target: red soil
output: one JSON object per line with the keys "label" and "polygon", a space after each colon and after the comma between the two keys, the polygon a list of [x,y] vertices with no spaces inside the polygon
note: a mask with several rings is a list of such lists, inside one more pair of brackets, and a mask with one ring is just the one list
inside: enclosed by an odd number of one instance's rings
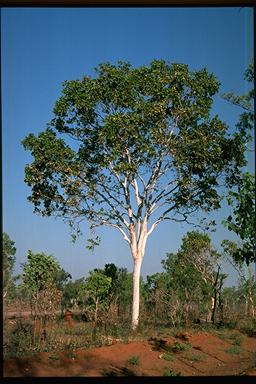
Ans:
{"label": "red soil", "polygon": [[[125,343],[113,341],[112,345],[84,350],[83,349],[54,353],[39,353],[34,356],[10,359],[4,361],[4,377],[56,377],[101,376],[162,376],[167,369],[171,369],[173,373],[178,373],[182,376],[205,376],[256,375],[256,339],[244,336],[240,346],[235,346],[230,339],[225,340],[209,333],[196,333],[191,335],[185,334],[174,337],[168,336],[161,339],[153,339],[145,341],[132,341]],[[176,353],[168,353],[172,360],[165,360],[166,354],[166,346],[171,347],[176,341],[183,345],[187,345],[187,349]],[[127,360],[138,355],[138,364],[132,364]]]}

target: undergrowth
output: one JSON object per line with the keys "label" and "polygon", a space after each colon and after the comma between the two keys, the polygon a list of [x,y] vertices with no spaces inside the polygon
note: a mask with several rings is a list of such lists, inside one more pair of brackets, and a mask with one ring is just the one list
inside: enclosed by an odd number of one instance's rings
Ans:
{"label": "undergrowth", "polygon": [[[33,322],[19,319],[14,326],[4,326],[4,341],[3,346],[4,358],[18,357],[28,355],[34,355],[39,352],[72,351],[79,348],[87,348],[104,346],[108,344],[109,339],[114,338],[121,342],[126,343],[133,340],[147,340],[151,337],[175,336],[178,333],[185,331],[191,333],[200,331],[203,332],[207,330],[203,327],[191,327],[187,328],[181,327],[172,327],[167,324],[159,324],[157,328],[149,322],[141,322],[136,331],[132,331],[128,322],[103,326],[94,328],[91,323],[74,321],[72,327],[68,327],[64,322],[59,320],[52,324],[51,328],[46,328],[46,339],[42,342],[40,335],[36,338],[33,334]],[[241,332],[223,327],[213,326],[206,331],[216,335],[216,336],[230,340],[234,347],[240,347],[245,337]],[[168,346],[169,350],[166,349],[166,360],[168,360],[168,352],[173,353],[190,350],[191,346],[189,343],[181,343],[177,341],[172,346]]]}

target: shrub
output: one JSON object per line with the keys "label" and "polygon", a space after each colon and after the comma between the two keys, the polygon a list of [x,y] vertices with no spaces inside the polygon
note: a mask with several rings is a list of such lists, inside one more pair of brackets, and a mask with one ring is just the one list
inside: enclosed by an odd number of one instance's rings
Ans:
{"label": "shrub", "polygon": [[181,344],[178,342],[176,342],[172,345],[171,350],[176,353],[179,352],[188,350],[192,348],[191,344],[189,343],[185,344]]}
{"label": "shrub", "polygon": [[127,362],[132,365],[138,365],[139,363],[139,356],[131,356],[128,360]]}
{"label": "shrub", "polygon": [[231,354],[240,354],[241,351],[239,347],[237,346],[235,346],[230,348],[225,352],[227,352]]}
{"label": "shrub", "polygon": [[163,353],[161,356],[161,358],[167,361],[174,361],[176,359],[175,356],[172,355],[168,353]]}
{"label": "shrub", "polygon": [[4,358],[11,357],[22,356],[26,354],[32,353],[32,351],[36,351],[40,348],[39,344],[34,342],[33,337],[33,328],[30,323],[19,320],[13,330],[6,329],[4,333]]}
{"label": "shrub", "polygon": [[165,368],[163,375],[164,376],[181,376],[181,373],[180,372],[176,372],[169,368]]}

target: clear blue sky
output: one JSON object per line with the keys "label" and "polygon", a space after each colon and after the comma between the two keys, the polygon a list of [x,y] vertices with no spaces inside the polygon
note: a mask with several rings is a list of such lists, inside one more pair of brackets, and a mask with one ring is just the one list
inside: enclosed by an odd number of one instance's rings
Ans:
{"label": "clear blue sky", "polygon": [[[93,75],[93,70],[99,63],[107,61],[128,60],[135,66],[148,64],[154,59],[164,59],[170,62],[187,63],[192,71],[204,67],[216,75],[221,84],[220,92],[245,93],[248,89],[243,79],[243,74],[253,56],[253,8],[235,8],[2,8],[1,20],[2,56],[2,119],[3,153],[3,228],[15,242],[17,249],[17,259],[16,272],[20,272],[20,263],[25,261],[28,249],[54,255],[59,261],[63,268],[71,273],[74,279],[84,276],[92,269],[111,262],[132,270],[132,261],[127,244],[115,230],[106,228],[101,230],[102,242],[93,254],[85,248],[88,226],[84,225],[84,236],[75,244],[71,243],[69,229],[60,219],[44,218],[33,214],[33,207],[27,200],[30,191],[24,182],[24,166],[31,161],[29,153],[25,152],[20,141],[30,132],[36,134],[45,129],[47,123],[51,118],[54,103],[60,94],[61,84],[64,80],[79,79],[85,74]],[[160,225],[149,239],[142,269],[143,277],[161,270],[161,261],[167,252],[175,252],[180,245],[182,236],[192,228],[185,225],[166,223]],[[241,111],[216,96],[213,111],[233,128]],[[233,239],[232,234],[219,225],[217,231],[212,237],[214,245],[218,248],[222,239],[226,238]],[[228,210],[224,208],[211,216],[219,223]],[[229,279],[229,284],[236,283],[232,272]]]}

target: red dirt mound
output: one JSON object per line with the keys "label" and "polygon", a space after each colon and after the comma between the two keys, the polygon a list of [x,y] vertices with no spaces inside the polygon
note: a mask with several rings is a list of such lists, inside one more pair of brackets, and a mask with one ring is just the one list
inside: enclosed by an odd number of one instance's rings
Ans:
{"label": "red dirt mound", "polygon": [[84,350],[80,349],[71,351],[43,353],[28,357],[9,359],[4,362],[4,377],[65,377],[88,376],[161,376],[165,375],[172,376],[179,375],[183,376],[256,375],[256,339],[243,336],[239,343],[235,343],[228,337],[224,339],[209,333],[196,333],[191,335],[187,333],[184,337],[180,334],[175,337],[167,336],[163,338],[156,338],[152,337],[146,341],[132,341],[125,343],[115,341],[109,346]]}

